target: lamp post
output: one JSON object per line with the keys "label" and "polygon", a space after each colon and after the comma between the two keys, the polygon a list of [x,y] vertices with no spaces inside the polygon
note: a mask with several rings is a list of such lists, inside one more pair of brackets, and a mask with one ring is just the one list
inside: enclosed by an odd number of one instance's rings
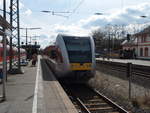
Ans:
{"label": "lamp post", "polygon": [[103,15],[103,13],[93,13],[96,15]]}

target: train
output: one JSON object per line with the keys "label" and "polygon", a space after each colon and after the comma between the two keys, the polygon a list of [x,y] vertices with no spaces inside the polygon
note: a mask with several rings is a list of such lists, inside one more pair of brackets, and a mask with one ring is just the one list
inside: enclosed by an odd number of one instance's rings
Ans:
{"label": "train", "polygon": [[77,36],[61,34],[58,34],[56,38],[55,45],[53,45],[49,46],[44,49],[44,54],[48,56],[49,56],[49,61],[51,61],[51,65],[54,64],[53,66],[52,66],[55,72],[58,79],[65,78],[65,79],[67,78],[70,80],[80,80],[87,81],[91,78],[94,77],[95,73],[96,62],[95,59],[95,47],[93,38],[89,36]]}
{"label": "train", "polygon": [[[18,56],[18,51],[17,47],[13,46],[12,49],[12,53],[11,54],[13,63],[17,62]],[[26,60],[26,50],[22,48],[20,48],[20,53],[21,61],[24,60]],[[0,43],[0,64],[2,64],[3,60],[3,45],[4,44]],[[6,54],[6,59],[8,63],[10,60],[10,47],[11,46],[7,45]]]}

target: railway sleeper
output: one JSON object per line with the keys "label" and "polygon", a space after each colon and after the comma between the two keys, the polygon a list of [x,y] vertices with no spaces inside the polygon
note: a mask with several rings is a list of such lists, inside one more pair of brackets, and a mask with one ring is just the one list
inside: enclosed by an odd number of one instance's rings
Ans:
{"label": "railway sleeper", "polygon": [[85,103],[86,106],[105,106],[109,104],[106,103]]}
{"label": "railway sleeper", "polygon": [[117,110],[111,107],[100,107],[96,108],[89,108],[87,109],[93,113],[95,111],[98,113],[104,113],[113,112],[117,112]]}
{"label": "railway sleeper", "polygon": [[[105,102],[101,99],[98,98],[98,99],[90,99],[90,100],[85,100],[85,101],[87,101],[87,102]],[[84,101],[84,100],[83,100]]]}

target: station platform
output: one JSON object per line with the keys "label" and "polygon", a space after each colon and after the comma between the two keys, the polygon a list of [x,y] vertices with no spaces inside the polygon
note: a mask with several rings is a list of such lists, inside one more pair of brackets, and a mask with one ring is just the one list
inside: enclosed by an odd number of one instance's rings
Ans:
{"label": "station platform", "polygon": [[[36,72],[37,68],[36,67],[32,67],[28,66],[26,67],[22,67],[24,74],[8,75],[8,79],[6,83],[6,101],[0,103],[0,113],[32,113],[32,109],[34,93],[35,80],[36,76]],[[0,84],[0,96],[2,93],[2,84]]]}
{"label": "station platform", "polygon": [[[76,109],[70,100],[67,95],[63,90],[63,89],[49,68],[45,64],[44,60],[41,60],[41,56],[38,56],[38,62],[36,67],[29,66],[23,67],[24,73],[25,74],[9,75],[8,76],[8,80],[6,84],[6,101],[0,103],[0,113],[78,113]],[[0,96],[2,93],[2,84],[0,84]]]}
{"label": "station platform", "polygon": [[150,61],[148,60],[132,59],[111,59],[110,57],[109,61],[106,57],[105,59],[101,58],[96,58],[96,60],[106,61],[117,62],[126,63],[130,63],[139,65],[150,66]]}

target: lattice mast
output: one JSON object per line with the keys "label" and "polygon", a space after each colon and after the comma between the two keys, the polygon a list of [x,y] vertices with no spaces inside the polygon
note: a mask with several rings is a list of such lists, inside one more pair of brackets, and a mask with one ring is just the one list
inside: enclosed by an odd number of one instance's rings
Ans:
{"label": "lattice mast", "polygon": [[[12,30],[11,28],[12,32],[12,37],[10,39],[10,53],[12,53],[12,43],[12,39],[17,39],[18,44],[17,42],[18,52],[18,70],[20,71],[21,70],[20,61],[20,25],[19,10],[19,0],[10,0],[10,22],[11,26],[13,26]],[[10,56],[10,71],[12,68],[12,55],[11,57],[12,54]]]}

